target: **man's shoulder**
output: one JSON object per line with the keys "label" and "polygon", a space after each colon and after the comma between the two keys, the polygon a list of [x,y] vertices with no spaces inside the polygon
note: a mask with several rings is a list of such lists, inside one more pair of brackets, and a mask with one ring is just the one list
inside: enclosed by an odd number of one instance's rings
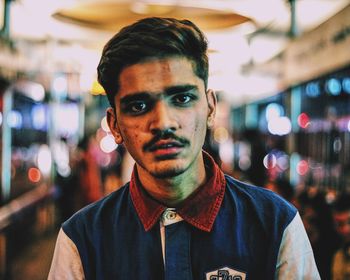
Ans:
{"label": "man's shoulder", "polygon": [[228,175],[225,175],[225,177],[227,184],[228,189],[236,193],[239,193],[249,195],[257,195],[258,197],[275,200],[276,199],[285,201],[285,200],[274,192],[270,190],[260,186],[256,186],[236,179]]}
{"label": "man's shoulder", "polygon": [[115,191],[103,198],[95,202],[88,205],[81,209],[71,216],[68,220],[64,222],[62,226],[64,230],[70,227],[87,227],[92,225],[104,217],[113,217],[122,209],[125,204],[129,203],[129,182],[119,189]]}
{"label": "man's shoulder", "polygon": [[237,203],[248,204],[253,207],[260,210],[284,212],[289,212],[291,216],[295,215],[297,211],[295,207],[291,203],[287,201],[283,198],[272,191],[267,189],[263,187],[256,186],[240,181],[230,176],[224,175],[227,183],[227,191],[231,197],[233,197]]}

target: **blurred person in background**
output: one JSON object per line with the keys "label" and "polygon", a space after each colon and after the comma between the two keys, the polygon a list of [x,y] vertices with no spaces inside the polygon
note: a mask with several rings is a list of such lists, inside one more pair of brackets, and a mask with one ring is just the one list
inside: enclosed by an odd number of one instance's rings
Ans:
{"label": "blurred person in background", "polygon": [[99,81],[106,91],[111,106],[107,111],[108,124],[117,144],[123,143],[135,162],[130,182],[105,198],[82,209],[63,224],[58,236],[49,279],[219,279],[319,279],[311,247],[298,212],[293,206],[270,191],[243,183],[223,173],[210,155],[202,150],[207,130],[213,126],[217,101],[214,91],[207,88],[208,72],[207,40],[202,32],[191,21],[166,18],[145,18],[129,26],[125,27],[105,45],[98,68]]}
{"label": "blurred person in background", "polygon": [[267,154],[267,150],[263,141],[263,138],[259,130],[255,129],[247,129],[244,133],[244,138],[250,146],[250,153],[251,155],[249,168],[245,171],[247,175],[247,180],[254,185],[259,186],[265,186],[267,182],[268,176],[267,171],[263,163],[264,162],[264,158]]}
{"label": "blurred person in background", "polygon": [[[77,199],[78,194],[79,190],[78,169],[78,155],[74,146],[74,153],[72,147],[68,145],[66,138],[62,137],[54,146],[53,152],[55,159],[55,172],[56,170],[55,179],[55,195],[56,199],[57,207],[59,211],[59,222],[62,223],[78,210]],[[59,159],[62,159],[63,158],[65,163],[68,163],[69,172],[65,172],[60,169],[59,163]]]}
{"label": "blurred person in background", "polygon": [[282,176],[278,176],[275,180],[276,181],[269,180],[266,185],[266,188],[276,193],[285,199],[290,202],[292,202],[294,201],[295,191],[294,187],[291,185],[288,179]]}
{"label": "blurred person in background", "polygon": [[94,145],[97,145],[96,141],[93,136],[86,136],[79,142],[78,147],[79,159],[77,165],[77,170],[78,182],[79,188],[77,196],[77,205],[78,209],[98,200],[103,196],[102,184],[100,167],[98,165],[96,158],[93,151],[94,149]]}
{"label": "blurred person in background", "polygon": [[331,207],[327,202],[323,192],[317,191],[316,187],[312,186],[306,190],[299,194],[294,202],[299,211],[314,252],[315,260],[322,279],[331,279],[331,273],[332,259],[336,250],[338,247],[338,241],[336,233],[334,229],[332,216]]}
{"label": "blurred person in background", "polygon": [[335,228],[341,239],[341,244],[340,249],[336,253],[333,259],[332,273],[334,280],[341,280],[350,279],[350,193],[341,193],[337,198],[333,204],[333,216]]}

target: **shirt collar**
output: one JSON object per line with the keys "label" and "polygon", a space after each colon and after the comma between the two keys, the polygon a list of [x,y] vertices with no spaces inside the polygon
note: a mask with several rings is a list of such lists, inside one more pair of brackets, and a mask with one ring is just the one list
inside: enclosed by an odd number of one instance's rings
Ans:
{"label": "shirt collar", "polygon": [[[186,221],[198,229],[205,231],[210,232],[221,205],[224,195],[226,183],[224,175],[211,156],[207,153],[203,151],[203,153],[206,170],[209,180],[194,193],[187,198],[180,207],[176,209],[177,213]],[[150,230],[159,219],[162,213],[167,207],[152,198],[144,189],[138,179],[137,174],[136,167],[134,167],[130,183],[130,193],[133,204],[140,219],[146,231]]]}

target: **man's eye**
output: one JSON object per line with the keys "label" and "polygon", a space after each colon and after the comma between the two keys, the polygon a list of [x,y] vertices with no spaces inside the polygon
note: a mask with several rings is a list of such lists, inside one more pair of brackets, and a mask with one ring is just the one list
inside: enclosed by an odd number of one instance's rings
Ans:
{"label": "man's eye", "polygon": [[128,105],[127,108],[126,108],[129,113],[135,113],[133,114],[141,113],[145,111],[147,106],[145,102],[138,101],[140,102],[134,102]]}
{"label": "man's eye", "polygon": [[186,104],[193,100],[193,97],[187,94],[180,94],[175,97],[174,96],[174,101],[178,104]]}

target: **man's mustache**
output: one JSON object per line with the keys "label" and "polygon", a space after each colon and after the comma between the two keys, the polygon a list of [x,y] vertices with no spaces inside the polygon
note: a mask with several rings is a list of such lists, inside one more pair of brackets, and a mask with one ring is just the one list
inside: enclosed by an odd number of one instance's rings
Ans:
{"label": "man's mustache", "polygon": [[172,130],[159,130],[153,138],[147,143],[143,146],[143,150],[146,151],[150,151],[154,149],[154,147],[158,141],[167,139],[171,139],[175,141],[184,146],[190,144],[190,141],[185,138],[177,136]]}

